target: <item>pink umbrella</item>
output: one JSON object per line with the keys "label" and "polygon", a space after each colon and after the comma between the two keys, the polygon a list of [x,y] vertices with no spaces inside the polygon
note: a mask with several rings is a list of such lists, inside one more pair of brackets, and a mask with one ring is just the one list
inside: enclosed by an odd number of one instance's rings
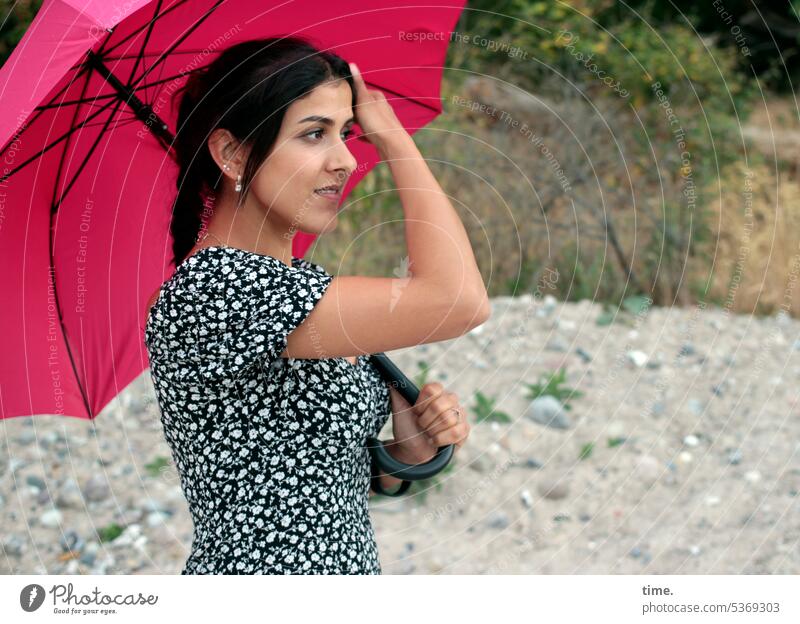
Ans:
{"label": "pink umbrella", "polygon": [[[381,0],[366,5],[360,1],[263,3],[241,0],[130,0],[119,5],[102,0],[48,0],[0,73],[0,143],[3,147],[0,183],[0,287],[6,295],[0,310],[3,356],[0,365],[0,418],[53,413],[91,420],[149,365],[143,339],[145,303],[156,288],[172,275],[169,224],[177,171],[169,153],[177,111],[170,106],[170,97],[190,74],[205,65],[225,48],[246,39],[297,35],[358,64],[370,87],[384,91],[402,122],[411,134],[441,114],[440,81],[449,35],[463,8],[464,0],[443,0],[432,7]],[[378,160],[377,151],[365,142],[350,144],[360,166],[343,190],[345,197]],[[293,254],[301,258],[315,237],[301,232],[294,238]]]}

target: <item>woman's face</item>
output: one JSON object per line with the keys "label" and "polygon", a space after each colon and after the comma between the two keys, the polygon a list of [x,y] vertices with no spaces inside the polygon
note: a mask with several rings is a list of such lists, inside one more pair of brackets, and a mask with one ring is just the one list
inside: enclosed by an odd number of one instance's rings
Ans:
{"label": "woman's face", "polygon": [[[358,164],[345,143],[351,133],[353,124],[352,95],[349,85],[344,79],[320,85],[303,98],[295,101],[287,108],[280,131],[272,151],[255,175],[250,191],[266,211],[265,218],[269,220],[276,231],[292,235],[298,230],[310,233],[322,233],[335,229],[342,188]],[[329,185],[339,185],[339,193],[334,195],[321,194],[317,191]]]}

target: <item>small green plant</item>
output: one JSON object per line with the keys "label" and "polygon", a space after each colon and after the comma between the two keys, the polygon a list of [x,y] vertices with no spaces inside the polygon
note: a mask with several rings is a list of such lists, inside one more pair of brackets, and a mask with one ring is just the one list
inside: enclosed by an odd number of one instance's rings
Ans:
{"label": "small green plant", "polygon": [[617,308],[605,303],[602,309],[596,320],[597,326],[605,326],[617,321],[621,321],[630,324],[632,320],[631,316],[638,316],[644,314],[650,306],[653,300],[648,297],[643,295],[632,295],[625,298]]}
{"label": "small green plant", "polygon": [[428,376],[430,372],[430,367],[426,361],[420,360],[418,363],[419,371],[415,378],[415,382],[418,388],[422,388],[427,382]]}
{"label": "small green plant", "polygon": [[607,443],[607,447],[612,448],[618,446],[622,444],[626,441],[626,437],[614,437],[612,438],[608,438]]}
{"label": "small green plant", "polygon": [[98,530],[98,536],[101,542],[110,542],[116,539],[123,533],[124,529],[119,524],[113,523],[109,525]]}
{"label": "small green plant", "polygon": [[537,383],[531,384],[526,384],[529,392],[528,399],[534,399],[546,395],[553,396],[561,402],[565,410],[572,410],[569,401],[574,398],[576,399],[583,396],[583,393],[575,389],[560,386],[566,381],[566,369],[562,367],[557,371],[543,374]]}
{"label": "small green plant", "polygon": [[153,461],[145,465],[145,468],[150,476],[157,477],[161,475],[166,467],[169,465],[169,461],[166,457],[158,456]]}
{"label": "small green plant", "polygon": [[424,504],[431,489],[435,487],[437,491],[441,490],[443,483],[443,477],[453,471],[455,463],[454,457],[441,472],[428,479],[413,482],[408,492],[419,497],[419,502]]}
{"label": "small green plant", "polygon": [[605,326],[609,325],[614,322],[616,313],[615,309],[611,306],[607,304],[603,304],[602,311],[598,316],[595,323],[599,326]]}
{"label": "small green plant", "polygon": [[595,446],[593,442],[590,442],[583,445],[580,452],[579,457],[580,460],[584,460],[590,457],[593,451]]}
{"label": "small green plant", "polygon": [[485,395],[481,392],[477,391],[474,396],[475,402],[471,409],[475,414],[477,422],[492,422],[509,423],[513,421],[507,413],[494,409],[496,399]]}
{"label": "small green plant", "polygon": [[647,311],[653,301],[649,297],[642,295],[632,295],[625,298],[622,303],[622,306],[626,311],[635,316],[640,315]]}

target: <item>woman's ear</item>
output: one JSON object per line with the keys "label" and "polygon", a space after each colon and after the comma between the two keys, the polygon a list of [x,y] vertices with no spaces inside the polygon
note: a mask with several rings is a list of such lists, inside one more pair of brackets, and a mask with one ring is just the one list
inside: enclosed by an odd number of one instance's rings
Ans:
{"label": "woman's ear", "polygon": [[212,132],[208,140],[208,147],[211,155],[222,173],[235,180],[238,174],[242,174],[244,164],[246,157],[241,145],[229,131],[225,129],[219,128]]}

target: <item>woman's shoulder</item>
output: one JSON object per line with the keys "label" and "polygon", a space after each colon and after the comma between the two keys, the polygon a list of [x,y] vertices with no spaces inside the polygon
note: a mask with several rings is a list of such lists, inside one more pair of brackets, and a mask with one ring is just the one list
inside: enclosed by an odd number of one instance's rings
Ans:
{"label": "woman's shoulder", "polygon": [[[203,314],[203,307],[224,308],[240,308],[242,301],[251,297],[263,298],[264,286],[274,279],[276,286],[275,291],[279,292],[289,284],[324,282],[331,277],[321,265],[303,258],[293,257],[291,268],[275,257],[232,247],[205,246],[187,257],[178,266],[171,277],[155,292],[147,303],[146,322],[150,319],[167,319],[173,324],[180,324],[185,317],[175,308],[191,311],[190,319]],[[285,282],[287,275],[291,275],[294,279]]]}

